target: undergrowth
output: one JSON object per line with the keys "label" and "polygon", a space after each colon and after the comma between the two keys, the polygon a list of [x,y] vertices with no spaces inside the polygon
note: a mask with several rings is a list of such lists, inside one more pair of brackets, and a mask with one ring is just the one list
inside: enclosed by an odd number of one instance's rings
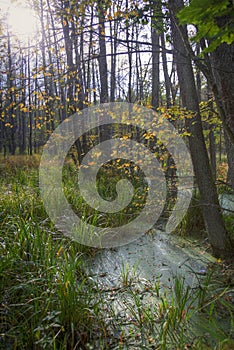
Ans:
{"label": "undergrowth", "polygon": [[[213,278],[209,272],[206,277],[197,276],[197,287],[188,287],[183,277],[175,277],[165,289],[159,279],[153,283],[137,279],[131,271],[123,269],[118,286],[111,288],[101,288],[98,283],[87,270],[87,261],[96,251],[82,246],[59,233],[47,216],[39,193],[37,163],[22,162],[21,166],[15,166],[17,161],[1,163],[0,188],[0,229],[1,233],[0,244],[0,349],[54,349],[58,350],[67,349],[160,349],[164,350],[185,349],[231,349],[233,333],[233,290],[213,281]],[[228,320],[223,328],[220,324],[220,319]],[[68,173],[65,172],[65,184],[69,183]],[[77,200],[74,192],[73,204]]]}

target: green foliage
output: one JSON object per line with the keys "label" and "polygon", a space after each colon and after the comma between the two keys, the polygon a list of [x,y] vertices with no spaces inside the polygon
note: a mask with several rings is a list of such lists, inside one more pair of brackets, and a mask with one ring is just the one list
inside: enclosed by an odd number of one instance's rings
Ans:
{"label": "green foliage", "polygon": [[221,43],[225,43],[229,44],[233,43],[234,39],[234,13],[233,2],[229,0],[192,0],[188,6],[179,11],[178,16],[181,24],[194,24],[197,28],[197,32],[193,39],[198,42],[201,38],[209,39],[209,45],[205,52],[210,52],[216,49]]}
{"label": "green foliage", "polygon": [[203,121],[204,121],[209,125],[210,125],[214,128],[218,129],[219,130],[222,123],[220,119],[219,114],[217,110],[216,103],[212,100],[214,99],[208,99],[210,100],[200,102],[200,109],[202,120]]}
{"label": "green foliage", "polygon": [[[16,169],[12,172],[9,165],[0,175],[0,228],[1,232],[0,243],[0,349],[55,349],[59,350],[90,349],[108,350],[113,349],[149,349],[153,348],[161,350],[184,349],[189,348],[197,350],[206,349],[226,349],[231,343],[231,328],[233,324],[233,305],[229,302],[232,291],[221,284],[217,285],[209,271],[206,277],[194,273],[196,285],[189,287],[183,277],[171,278],[167,287],[158,279],[152,283],[138,278],[135,269],[131,270],[127,265],[123,265],[117,287],[105,288],[105,284],[100,284],[100,277],[89,274],[87,266],[92,251],[83,248],[57,232],[45,213],[38,191],[38,174],[34,166]],[[225,330],[219,321],[220,313],[227,320]]]}

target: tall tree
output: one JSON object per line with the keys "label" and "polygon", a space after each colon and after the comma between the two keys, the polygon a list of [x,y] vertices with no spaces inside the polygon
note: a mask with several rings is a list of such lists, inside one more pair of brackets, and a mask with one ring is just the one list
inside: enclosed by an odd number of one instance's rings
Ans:
{"label": "tall tree", "polygon": [[166,98],[166,102],[167,108],[170,108],[171,106],[171,84],[169,75],[168,70],[167,59],[166,50],[165,39],[165,35],[163,31],[160,35],[161,42],[162,56],[163,71],[164,75],[165,88]]}
{"label": "tall tree", "polygon": [[188,44],[187,49],[197,66],[207,78],[208,82],[212,89],[223,125],[225,133],[225,137],[226,149],[228,153],[228,163],[229,167],[228,174],[228,179],[231,183],[233,188],[234,171],[233,158],[232,154],[234,150],[234,71],[232,68],[233,64],[234,50],[233,16],[234,5],[233,1],[225,0],[214,2],[207,0],[202,7],[199,0],[193,0],[188,6],[181,10],[178,15],[181,23],[188,23],[196,25],[197,31],[195,38],[196,41],[200,41],[204,57],[203,61],[196,58]]}
{"label": "tall tree", "polygon": [[158,31],[156,23],[157,23],[155,18],[153,18],[152,21],[152,25],[151,29],[152,35],[151,33],[152,41],[152,107],[156,110],[159,106],[160,86],[160,72],[159,67],[160,61],[159,40],[159,31]]}
{"label": "tall tree", "polygon": [[233,254],[232,244],[224,225],[218,199],[216,188],[213,179],[203,134],[199,105],[191,59],[187,54],[187,50],[185,45],[184,40],[188,41],[187,28],[179,25],[176,14],[184,5],[183,0],[169,0],[169,4],[173,41],[175,52],[178,78],[179,82],[182,101],[184,107],[193,112],[193,118],[185,120],[188,131],[192,134],[189,138],[189,144],[195,173],[197,180],[202,202],[202,209],[205,223],[210,243],[212,247],[215,256],[229,256]]}
{"label": "tall tree", "polygon": [[[119,21],[114,21],[114,24],[112,18],[112,14],[110,11],[110,23],[109,21],[110,26],[111,46],[111,68],[110,87],[110,102],[114,102],[115,100],[116,86],[116,75],[117,51],[118,42],[117,41],[117,36],[119,25]],[[114,13],[116,4],[114,2],[111,9]]]}
{"label": "tall tree", "polygon": [[31,86],[31,78],[30,73],[31,75],[30,54],[30,49],[28,49],[28,63],[27,61],[28,69],[28,106],[29,124],[29,155],[32,155],[33,153],[33,117],[32,113],[33,113],[32,109],[32,105]]}
{"label": "tall tree", "polygon": [[231,186],[234,191],[234,146],[226,132],[224,134],[226,151],[227,153],[228,170],[227,177],[227,183],[231,185]]}
{"label": "tall tree", "polygon": [[15,81],[14,73],[15,69],[13,64],[11,43],[9,30],[7,33],[7,45],[8,61],[7,82],[8,93],[7,104],[7,108],[10,127],[9,148],[11,154],[14,155],[16,151],[16,142],[15,135],[17,127],[16,122],[14,111],[15,99],[15,93],[14,93],[16,88],[14,83]]}
{"label": "tall tree", "polygon": [[98,26],[99,30],[99,56],[98,58],[100,74],[101,91],[100,102],[103,103],[108,102],[108,96],[109,98],[108,89],[108,77],[107,62],[106,43],[105,32],[106,34],[105,23],[105,10],[106,4],[105,0],[98,0],[97,5],[98,16],[99,22]]}
{"label": "tall tree", "polygon": [[198,59],[187,42],[187,54],[189,53],[198,67],[206,77],[209,83],[212,88],[223,124],[225,130],[234,145],[234,72],[233,68],[234,45],[233,20],[234,5],[232,0],[224,0],[216,1],[208,0],[204,2],[200,0],[192,0],[188,7],[183,8],[178,15],[181,23],[194,24],[197,29],[195,40],[200,41],[204,56],[203,60]]}

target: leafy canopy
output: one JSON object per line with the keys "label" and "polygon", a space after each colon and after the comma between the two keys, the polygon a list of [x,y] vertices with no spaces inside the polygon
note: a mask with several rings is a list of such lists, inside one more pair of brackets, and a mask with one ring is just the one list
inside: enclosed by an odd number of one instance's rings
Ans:
{"label": "leafy canopy", "polygon": [[214,51],[221,43],[225,43],[230,44],[234,42],[234,7],[233,0],[192,0],[189,5],[180,10],[177,15],[179,20],[181,24],[192,24],[196,26],[197,32],[193,39],[198,42],[202,37],[208,40],[209,44],[208,48],[204,51],[209,52]]}

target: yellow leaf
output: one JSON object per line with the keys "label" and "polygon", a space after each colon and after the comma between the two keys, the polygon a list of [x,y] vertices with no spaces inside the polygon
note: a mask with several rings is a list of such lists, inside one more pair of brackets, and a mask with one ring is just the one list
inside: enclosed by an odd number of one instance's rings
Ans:
{"label": "yellow leaf", "polygon": [[63,250],[63,247],[61,246],[58,251],[56,255],[59,256],[60,256]]}

